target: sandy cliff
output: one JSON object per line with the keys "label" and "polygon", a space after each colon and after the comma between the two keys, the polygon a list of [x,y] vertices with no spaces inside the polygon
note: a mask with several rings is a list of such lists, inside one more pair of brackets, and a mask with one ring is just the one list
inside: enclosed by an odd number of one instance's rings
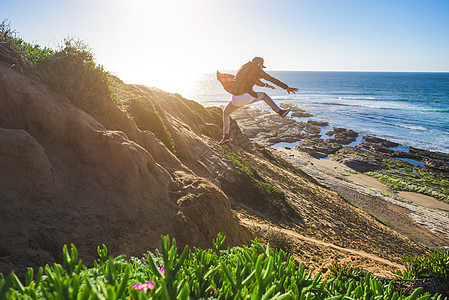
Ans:
{"label": "sandy cliff", "polygon": [[[179,160],[149,131],[140,131],[133,120],[112,103],[104,102],[97,119],[75,107],[64,97],[49,90],[39,79],[10,71],[1,64],[0,89],[0,199],[0,259],[3,272],[27,264],[42,264],[58,258],[63,243],[75,243],[88,258],[95,251],[96,245],[104,243],[110,246],[114,253],[141,254],[159,244],[161,234],[171,234],[181,243],[207,247],[219,231],[226,232],[230,245],[248,242],[250,236],[238,223],[232,213],[229,200],[219,188],[204,177],[199,177]],[[182,131],[188,126],[180,120],[176,120],[177,130]],[[188,152],[181,150],[180,155],[187,156]]]}
{"label": "sandy cliff", "polygon": [[67,98],[50,90],[39,78],[11,70],[0,62],[0,272],[40,265],[59,259],[63,243],[75,243],[86,262],[95,256],[96,246],[104,242],[114,254],[140,255],[159,246],[161,234],[170,234],[181,245],[208,247],[218,232],[224,232],[229,246],[248,243],[254,237],[255,228],[282,227],[291,238],[292,249],[298,260],[315,267],[325,267],[335,259],[349,257],[365,266],[382,265],[384,269],[396,266],[400,255],[424,254],[426,250],[382,224],[361,210],[349,204],[339,195],[320,185],[311,177],[247,138],[234,121],[231,126],[234,143],[225,147],[217,144],[221,134],[221,109],[206,108],[191,100],[153,88],[125,84],[116,78],[116,88],[121,107],[104,99],[96,99],[99,109],[89,114],[72,105]]}

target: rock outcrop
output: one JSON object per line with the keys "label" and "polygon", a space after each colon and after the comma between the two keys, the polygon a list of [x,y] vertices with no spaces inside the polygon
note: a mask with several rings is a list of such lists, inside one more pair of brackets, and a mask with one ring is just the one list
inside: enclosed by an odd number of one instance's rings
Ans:
{"label": "rock outcrop", "polygon": [[68,99],[51,91],[36,77],[11,71],[4,65],[0,63],[0,169],[0,273],[28,265],[41,265],[57,259],[64,243],[73,243],[78,247],[82,258],[93,258],[97,244],[106,243],[114,254],[121,253],[139,255],[159,245],[161,235],[168,234],[176,238],[179,243],[207,247],[218,232],[224,232],[230,245],[242,244],[250,241],[251,235],[237,221],[232,213],[229,199],[216,185],[206,178],[196,175],[193,169],[199,173],[214,172],[211,162],[207,163],[209,146],[196,132],[213,132],[215,125],[209,125],[197,115],[196,124],[189,118],[178,119],[177,115],[191,113],[192,107],[186,107],[180,99],[171,112],[164,115],[177,147],[177,154],[185,163],[175,156],[151,131],[138,129],[135,122],[112,102],[102,101],[102,107],[94,117],[73,106]]}

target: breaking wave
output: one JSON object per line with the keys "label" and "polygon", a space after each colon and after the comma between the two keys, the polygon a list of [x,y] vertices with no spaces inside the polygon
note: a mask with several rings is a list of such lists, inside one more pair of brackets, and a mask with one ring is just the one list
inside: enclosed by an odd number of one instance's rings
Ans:
{"label": "breaking wave", "polygon": [[395,126],[409,129],[413,130],[426,131],[427,129],[427,128],[420,126],[409,125],[403,124],[395,124]]}

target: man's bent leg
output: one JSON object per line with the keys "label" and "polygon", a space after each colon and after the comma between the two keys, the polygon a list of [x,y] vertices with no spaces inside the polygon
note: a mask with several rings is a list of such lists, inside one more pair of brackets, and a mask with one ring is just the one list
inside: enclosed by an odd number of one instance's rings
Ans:
{"label": "man's bent leg", "polygon": [[251,103],[253,103],[262,100],[264,100],[265,103],[277,113],[279,113],[279,112],[281,109],[265,92],[257,92],[258,97]]}
{"label": "man's bent leg", "polygon": [[230,114],[234,111],[238,109],[239,107],[232,104],[231,100],[226,107],[223,112],[223,137],[219,144],[222,144],[228,142],[232,142],[232,140],[230,137]]}
{"label": "man's bent leg", "polygon": [[234,106],[231,101],[226,107],[223,112],[223,135],[227,134],[228,135],[229,135],[230,129],[230,114],[239,108],[238,106]]}

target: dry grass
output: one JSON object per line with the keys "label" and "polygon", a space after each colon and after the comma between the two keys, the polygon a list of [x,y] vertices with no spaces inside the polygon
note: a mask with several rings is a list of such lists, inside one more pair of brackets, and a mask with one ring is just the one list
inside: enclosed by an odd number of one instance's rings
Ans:
{"label": "dry grass", "polygon": [[279,249],[284,251],[287,253],[291,253],[293,249],[293,241],[288,235],[284,233],[280,230],[274,227],[267,225],[254,225],[249,228],[252,232],[254,234],[260,239],[267,243],[269,243],[271,248],[275,249]]}

